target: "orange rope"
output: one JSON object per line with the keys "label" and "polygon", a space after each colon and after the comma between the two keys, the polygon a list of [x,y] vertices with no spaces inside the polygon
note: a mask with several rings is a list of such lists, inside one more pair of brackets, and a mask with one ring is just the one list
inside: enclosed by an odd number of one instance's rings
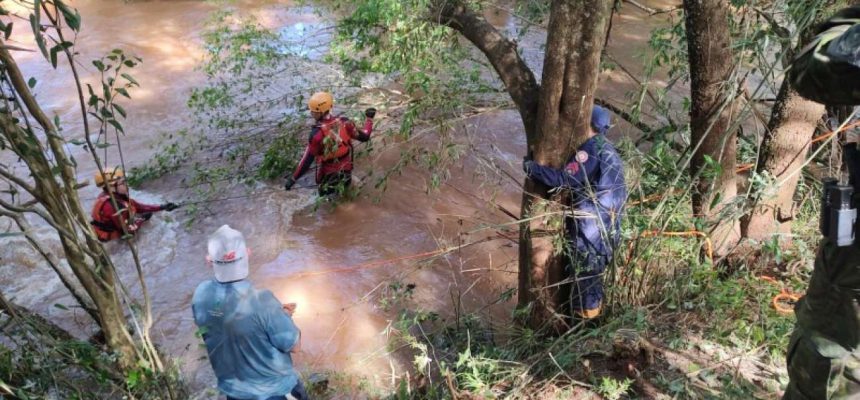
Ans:
{"label": "orange rope", "polygon": [[783,303],[796,303],[801,297],[801,295],[787,291],[781,283],[772,277],[765,275],[758,277],[765,281],[772,283],[780,288],[780,293],[776,295],[772,298],[772,305],[779,313],[786,314],[790,314],[794,311],[793,307],[787,306]]}
{"label": "orange rope", "polygon": [[753,168],[755,164],[751,163],[747,164],[742,164],[742,165],[737,167],[736,172],[736,173],[740,173],[751,169]]}
{"label": "orange rope", "polygon": [[[848,129],[860,126],[860,119],[839,129],[833,131],[827,132],[813,138],[810,143],[811,144],[823,141],[835,135]],[[662,199],[666,194],[655,194],[640,200],[629,202],[627,205],[634,206],[656,200]],[[746,164],[742,164],[736,168],[736,173],[744,172],[752,169],[756,166],[753,162]],[[671,193],[674,194],[679,190],[677,189]]]}
{"label": "orange rope", "polygon": [[811,143],[816,143],[827,139],[834,135],[846,130],[860,125],[860,121],[856,121],[847,125],[840,129],[822,134],[812,139]]}
{"label": "orange rope", "polygon": [[353,272],[363,269],[370,269],[402,261],[419,258],[428,258],[451,251],[451,249],[439,249],[422,253],[382,260],[350,266],[330,268],[323,269],[323,270],[301,273],[292,277],[296,278],[323,275],[332,273]]}

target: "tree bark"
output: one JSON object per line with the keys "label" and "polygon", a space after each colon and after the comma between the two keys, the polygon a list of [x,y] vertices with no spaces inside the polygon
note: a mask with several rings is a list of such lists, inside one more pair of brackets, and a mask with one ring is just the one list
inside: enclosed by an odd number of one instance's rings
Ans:
{"label": "tree bark", "polygon": [[[776,235],[780,236],[783,245],[790,245],[791,223],[795,214],[794,196],[798,182],[801,176],[800,170],[806,158],[817,123],[825,113],[824,106],[802,97],[784,80],[773,108],[762,145],[761,154],[757,162],[756,170],[758,174],[767,174],[773,177],[775,186],[767,188],[764,192],[752,193],[751,211],[742,221],[744,238],[755,241],[765,241]],[[817,21],[812,23],[801,32],[798,46],[782,59],[792,60],[796,52],[813,39],[815,26],[839,7],[845,6],[837,1],[831,1],[817,15]],[[852,0],[849,4],[858,5],[860,1]]]}
{"label": "tree bark", "polygon": [[474,45],[486,56],[504,84],[510,96],[516,105],[521,116],[527,137],[533,136],[536,128],[539,86],[533,73],[519,54],[516,43],[506,37],[480,15],[472,10],[462,0],[436,0],[431,7],[431,14],[436,18],[434,22],[450,27],[461,34]]}
{"label": "tree bark", "polygon": [[[547,46],[542,76],[543,82],[539,87],[533,73],[519,55],[516,44],[502,34],[461,0],[438,0],[431,3],[431,13],[433,21],[455,29],[478,48],[488,59],[500,77],[521,115],[529,149],[535,160],[545,165],[561,167],[586,137],[597,80],[600,58],[609,21],[612,2],[579,0],[554,0],[551,7]],[[520,251],[518,303],[520,307],[529,310],[528,325],[535,329],[550,326],[561,330],[566,325],[564,316],[558,313],[566,299],[558,283],[566,278],[564,267],[566,262],[559,249],[553,248],[552,237],[563,232],[562,216],[554,214],[549,217],[542,217],[521,225],[519,247]],[[526,179],[521,214],[524,219],[557,211],[562,208],[557,201],[548,201],[548,188]]]}
{"label": "tree bark", "polygon": [[[611,10],[612,2],[566,1],[553,1],[548,29],[547,48],[543,69],[536,133],[526,140],[535,160],[541,164],[561,168],[587,136],[602,51]],[[547,326],[559,330],[565,327],[566,304],[568,300],[569,285],[558,286],[567,276],[565,266],[568,262],[562,251],[553,245],[553,236],[564,234],[564,216],[556,214],[530,220],[521,226],[519,256],[519,306],[530,310],[529,325],[533,327]],[[522,204],[522,218],[529,218],[561,211],[560,199],[554,202],[544,200],[549,198],[548,187],[526,179]]]}
{"label": "tree bark", "polygon": [[[693,212],[695,216],[702,218],[712,227],[709,233],[719,255],[725,254],[730,246],[736,244],[740,237],[740,228],[737,216],[721,215],[725,205],[736,197],[737,191],[735,171],[736,165],[737,131],[732,126],[732,119],[735,113],[737,82],[733,81],[733,58],[728,18],[729,6],[727,0],[684,0],[685,18],[689,56],[691,84],[691,139],[694,151],[690,166],[690,173],[694,180],[693,203]],[[708,157],[719,165],[719,172],[708,166]]]}
{"label": "tree bark", "polygon": [[757,241],[765,241],[778,234],[785,244],[790,243],[791,225],[795,213],[794,202],[794,194],[801,175],[800,171],[802,167],[818,122],[824,113],[824,106],[801,97],[785,80],[782,85],[772,112],[763,141],[761,153],[756,168],[758,174],[767,174],[773,177],[774,183],[762,192],[753,194],[753,204],[750,214],[743,220],[743,232],[746,239]]}

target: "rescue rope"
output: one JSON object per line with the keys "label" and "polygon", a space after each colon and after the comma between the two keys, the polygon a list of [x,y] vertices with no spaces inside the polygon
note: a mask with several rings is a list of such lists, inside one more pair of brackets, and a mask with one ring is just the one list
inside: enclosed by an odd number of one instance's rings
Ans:
{"label": "rescue rope", "polygon": [[[272,190],[252,193],[244,195],[230,196],[226,197],[209,199],[201,200],[189,201],[177,203],[180,207],[181,206],[200,204],[205,204],[209,203],[233,200],[246,198],[250,198],[278,193],[283,193],[287,192],[283,189],[279,189],[275,190]],[[294,188],[311,188],[317,185],[311,185],[309,186],[294,186]]]}
{"label": "rescue rope", "polygon": [[[820,142],[849,129],[860,126],[860,119],[843,127],[832,131],[826,132],[814,137],[809,143],[812,144]],[[660,193],[652,195],[640,200],[630,202],[627,204],[633,206],[661,199],[668,195]],[[753,169],[755,166],[754,162],[740,165],[736,168],[735,172],[738,173],[744,172]],[[670,195],[675,194],[681,190],[676,188]]]}
{"label": "rescue rope", "polygon": [[667,237],[697,237],[704,238],[706,254],[712,265],[713,263],[713,245],[711,240],[707,234],[698,230],[682,231],[668,231],[646,230],[641,232],[638,237],[630,242],[628,253],[628,265],[633,256],[634,244],[641,238],[664,236]]}
{"label": "rescue rope", "polygon": [[488,237],[483,239],[455,246],[409,255],[379,260],[369,262],[350,266],[332,267],[326,267],[320,270],[300,273],[292,276],[292,278],[300,278],[338,273],[346,273],[360,271],[358,270],[372,269],[402,261],[417,259],[427,259],[462,249],[470,246],[495,240],[504,239],[503,237],[498,238],[494,237]]}
{"label": "rescue rope", "polygon": [[780,288],[780,293],[776,295],[772,298],[772,305],[777,312],[784,314],[790,314],[794,312],[794,308],[786,305],[782,302],[793,304],[799,301],[802,296],[799,294],[790,292],[778,281],[774,278],[766,275],[762,275],[758,277],[765,281],[772,283]]}
{"label": "rescue rope", "polygon": [[[818,143],[827,139],[837,134],[846,130],[860,125],[860,121],[856,121],[843,127],[814,137],[810,142],[810,144]],[[756,165],[753,163],[749,163],[747,164],[743,164],[736,169],[736,173],[743,172],[752,169]]]}

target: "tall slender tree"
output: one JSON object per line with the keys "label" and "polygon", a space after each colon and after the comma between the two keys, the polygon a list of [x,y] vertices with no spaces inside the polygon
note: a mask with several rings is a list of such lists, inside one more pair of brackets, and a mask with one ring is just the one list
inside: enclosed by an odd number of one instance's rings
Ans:
{"label": "tall slender tree", "polygon": [[690,119],[693,154],[690,164],[690,173],[695,183],[692,199],[694,216],[702,218],[711,224],[710,234],[719,252],[723,254],[740,239],[740,226],[737,216],[721,214],[725,206],[737,196],[736,167],[737,132],[732,120],[736,113],[738,83],[734,75],[735,66],[731,44],[731,37],[729,29],[729,0],[685,0],[684,5],[691,83],[691,112]]}

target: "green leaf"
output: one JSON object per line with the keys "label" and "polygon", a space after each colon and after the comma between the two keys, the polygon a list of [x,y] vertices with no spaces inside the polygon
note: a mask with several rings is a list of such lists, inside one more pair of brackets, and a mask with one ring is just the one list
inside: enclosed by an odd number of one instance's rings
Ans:
{"label": "green leaf", "polygon": [[125,88],[116,88],[117,93],[118,93],[123,96],[130,99],[130,96],[128,92]]}
{"label": "green leaf", "polygon": [[58,46],[55,46],[50,49],[50,60],[53,67],[56,68],[57,66],[57,58]]}
{"label": "green leaf", "polygon": [[716,207],[719,203],[721,199],[722,195],[721,193],[717,192],[715,196],[713,198],[710,203],[710,208],[712,209]]}
{"label": "green leaf", "polygon": [[54,120],[54,125],[57,129],[61,129],[60,126],[60,119],[59,115],[55,115]]}
{"label": "green leaf", "polygon": [[95,67],[100,71],[103,72],[105,71],[105,67],[104,63],[100,60],[93,60],[92,62]]}
{"label": "green leaf", "polygon": [[108,109],[103,107],[99,109],[99,113],[102,114],[100,115],[106,118],[113,118],[113,113],[109,110]]}
{"label": "green leaf", "polygon": [[22,232],[3,232],[5,233],[0,233],[0,238],[13,237],[21,236],[25,234]]}
{"label": "green leaf", "polygon": [[127,67],[133,68],[137,65],[134,61],[130,60],[126,60],[122,63]]}
{"label": "green leaf", "polygon": [[3,31],[5,39],[8,40],[11,35],[12,31],[13,23],[11,22],[4,26]]}
{"label": "green leaf", "polygon": [[60,0],[54,0],[55,3],[59,8],[68,26],[76,32],[80,30],[81,24],[81,17],[77,9],[73,9],[64,3]]}
{"label": "green leaf", "polygon": [[88,112],[88,114],[96,118],[98,121],[102,122],[105,120],[102,117],[93,112]]}
{"label": "green leaf", "polygon": [[110,124],[120,132],[124,134],[125,134],[124,130],[123,130],[122,126],[119,122],[114,119],[109,119],[106,121]]}
{"label": "green leaf", "polygon": [[80,139],[71,139],[73,140],[69,140],[68,142],[74,145],[79,145],[77,146],[84,145],[87,143],[84,140]]}
{"label": "green leaf", "polygon": [[33,77],[31,77],[28,81],[28,85],[30,89],[34,88],[37,82],[37,80]]}
{"label": "green leaf", "polygon": [[104,149],[113,146],[111,145],[113,144],[100,142],[95,144],[95,147],[100,149]]}
{"label": "green leaf", "polygon": [[140,381],[140,372],[136,370],[131,370],[128,374],[126,381],[127,381],[127,386],[132,389],[136,387]]}
{"label": "green leaf", "polygon": [[120,75],[131,83],[135,85],[139,86],[139,83],[130,75],[126,73],[123,73]]}
{"label": "green leaf", "polygon": [[111,98],[111,95],[109,86],[105,83],[103,81],[103,98],[105,102],[110,102]]}
{"label": "green leaf", "polygon": [[57,303],[53,305],[55,307],[62,310],[68,311],[69,309],[64,305]]}
{"label": "green leaf", "polygon": [[112,108],[124,118],[128,117],[127,116],[125,111],[123,107],[122,108],[119,104],[113,103],[112,104]]}
{"label": "green leaf", "polygon": [[[32,14],[30,16],[30,21],[32,29],[33,29],[34,37],[41,52],[47,61],[49,57],[44,37],[41,32],[41,28],[40,26],[39,19],[36,15]],[[36,0],[37,5],[39,0]]]}

